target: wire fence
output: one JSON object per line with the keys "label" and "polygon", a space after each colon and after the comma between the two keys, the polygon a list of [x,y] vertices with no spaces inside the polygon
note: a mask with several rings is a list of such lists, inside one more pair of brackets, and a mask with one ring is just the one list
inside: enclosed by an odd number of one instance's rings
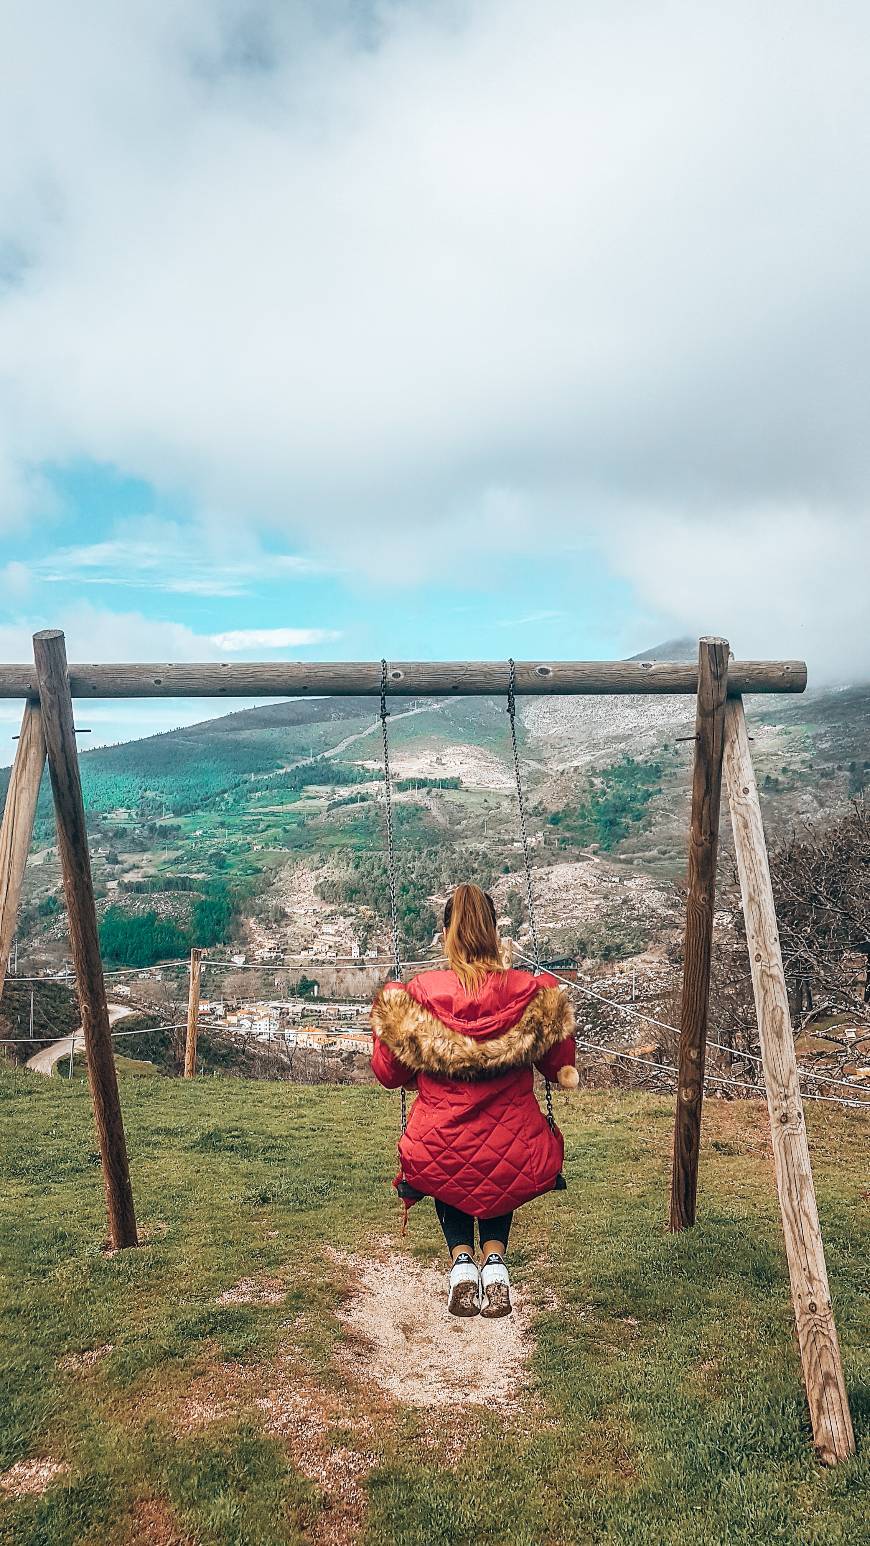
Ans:
{"label": "wire fence", "polygon": [[[668,1032],[678,1039],[681,1033],[679,1029],[655,1016],[646,1014],[630,1005],[625,1005],[557,972],[550,972],[559,982],[589,998],[602,1002],[618,1012],[653,1025]],[[601,1053],[647,1067],[659,1077],[666,1078],[672,1083],[679,1073],[675,1064],[666,1065],[600,1041],[591,1041],[574,1033],[576,1044],[594,1053]],[[870,1093],[860,1085],[847,1080],[837,1080],[797,1065],[800,1078],[837,1084],[861,1092],[851,1099],[807,1091],[802,1092],[803,1098],[827,1102],[850,1108],[870,1107]],[[705,1088],[710,1084],[744,1090],[753,1096],[766,1095],[766,1087],[762,1084],[735,1079],[731,1076],[705,1071]],[[718,1041],[708,1040],[707,1045],[733,1056],[733,1049]],[[532,965],[531,958],[518,951],[517,956]],[[762,1059],[751,1054],[751,1060],[761,1065]]]}
{"label": "wire fence", "polygon": [[[238,962],[228,958],[203,960],[203,967],[230,972],[257,971],[267,974],[283,968],[322,965],[394,969],[393,956],[361,957],[312,956],[297,954],[266,962]],[[657,1028],[678,1040],[681,1030],[659,1016],[638,1008],[636,1003],[624,1003],[556,970],[549,972],[557,981],[586,999],[606,1006],[620,1016]],[[853,1109],[870,1106],[870,1090],[851,1078],[818,1072],[798,1062],[797,1069],[801,1082],[855,1092],[850,1098],[803,1089],[803,1098],[822,1101]],[[576,1045],[589,1052],[644,1068],[652,1076],[673,1086],[678,1072],[675,1064],[665,1064],[601,1040],[592,1040],[575,1033]],[[739,1079],[727,1074],[705,1071],[705,1085],[739,1090],[754,1098],[766,1094],[764,1083]],[[180,958],[144,968],[119,968],[106,971],[106,977],[143,978],[170,970],[189,971],[189,958]],[[42,1045],[53,1040],[66,1040],[83,1032],[61,1034],[46,1021],[43,1032],[25,1037],[0,1037],[0,1045]],[[707,1047],[762,1068],[762,1057],[746,1049],[738,1049],[719,1039],[724,1033],[720,1030],[707,1040]],[[174,1022],[109,1032],[114,1040],[184,1029],[186,1022]],[[75,975],[63,977],[8,976],[6,982],[74,985]],[[203,1020],[199,1024],[237,1038],[251,1040],[252,1029]],[[427,969],[443,964],[443,958],[402,960],[403,971]],[[325,1016],[334,1006],[327,1000],[311,1000],[311,1013]],[[513,942],[515,958],[532,967],[536,963]],[[237,1011],[254,1010],[258,1000],[240,1000]],[[284,1039],[284,1031],[278,1026],[271,1035]],[[266,1040],[270,1033],[257,1032],[254,1039]],[[148,1013],[138,1007],[131,1008],[131,1013]],[[367,1001],[360,1001],[361,1012]]]}

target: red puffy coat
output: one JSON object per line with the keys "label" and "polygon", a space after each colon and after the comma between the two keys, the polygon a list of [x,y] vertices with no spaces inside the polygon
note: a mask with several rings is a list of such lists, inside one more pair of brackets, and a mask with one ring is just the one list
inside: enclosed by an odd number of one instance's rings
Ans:
{"label": "red puffy coat", "polygon": [[399,1149],[403,1177],[417,1190],[479,1217],[494,1218],[553,1188],[563,1162],[563,1135],[549,1128],[533,1090],[533,1068],[552,1079],[575,1062],[572,1006],[551,975],[512,970],[490,973],[477,993],[468,995],[454,971],[429,970],[406,984],[388,983],[376,997],[372,1011],[374,1042],[372,1066],[377,1079],[389,1089],[404,1085],[418,1092]]}

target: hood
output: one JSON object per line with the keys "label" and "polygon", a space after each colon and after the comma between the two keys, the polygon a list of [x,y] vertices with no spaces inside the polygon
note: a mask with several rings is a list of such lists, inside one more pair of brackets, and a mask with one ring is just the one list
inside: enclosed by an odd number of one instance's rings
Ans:
{"label": "hood", "polygon": [[487,985],[473,1000],[466,995],[452,972],[424,973],[406,986],[390,982],[377,994],[372,1009],[372,1030],[412,1073],[422,1072],[461,1080],[491,1078],[534,1063],[573,1032],[573,1013],[570,1001],[547,974],[535,979],[525,971],[500,974],[495,993]]}
{"label": "hood", "polygon": [[469,996],[453,970],[435,970],[420,974],[404,986],[408,995],[448,1028],[476,1038],[498,1034],[517,1024],[528,1006],[542,987],[556,986],[556,981],[547,974],[537,977],[524,970],[511,969],[490,974],[476,993]]}

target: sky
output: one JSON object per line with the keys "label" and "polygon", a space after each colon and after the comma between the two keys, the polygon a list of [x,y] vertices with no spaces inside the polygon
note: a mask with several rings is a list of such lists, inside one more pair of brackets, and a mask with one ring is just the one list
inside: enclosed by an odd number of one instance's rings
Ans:
{"label": "sky", "polygon": [[[870,679],[867,578],[870,567],[870,96],[866,89],[870,12],[863,0],[732,0],[727,7],[698,0],[242,0],[3,0],[0,57],[0,660],[28,660],[35,628],[62,626],[70,659],[615,658],[685,634],[724,633],[738,656],[806,657],[815,684]],[[127,738],[206,716],[207,703],[88,704],[93,741]],[[0,754],[10,754],[20,704],[0,701]]]}

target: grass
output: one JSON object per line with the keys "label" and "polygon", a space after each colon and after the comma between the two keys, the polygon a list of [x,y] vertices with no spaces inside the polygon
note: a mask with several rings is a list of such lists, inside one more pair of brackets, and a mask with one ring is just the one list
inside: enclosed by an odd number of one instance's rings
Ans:
{"label": "grass", "polygon": [[[339,1258],[321,1255],[320,1242],[363,1253],[397,1226],[390,1189],[397,1102],[372,1088],[305,1089],[285,1084],[124,1077],[124,1109],[143,1244],[137,1251],[106,1255],[100,1177],[85,1085],[6,1069],[0,1074],[6,1187],[0,1204],[7,1265],[0,1470],[30,1455],[68,1460],[70,1472],[42,1495],[0,1505],[1,1546],[132,1546],[136,1540],[184,1540],[202,1546],[276,1546],[326,1539],[358,1540],[365,1546],[567,1546],[571,1543],[856,1546],[866,1521],[869,1342],[860,1296],[868,1245],[860,1230],[860,1175],[867,1120],[834,1107],[808,1116],[828,1261],[859,1443],[858,1458],[829,1472],[811,1454],[762,1107],[707,1102],[699,1226],[678,1238],[664,1232],[672,1111],[663,1097],[603,1092],[560,1101],[570,1189],[523,1210],[516,1225],[513,1268],[539,1298],[531,1390],[511,1414],[439,1415],[435,1438],[426,1414],[396,1407],[343,1377],[333,1355],[344,1334],[334,1312],[349,1285]],[[314,1392],[330,1415],[320,1440],[325,1457],[362,1447],[369,1455],[353,1534],[328,1536],[328,1463],[315,1479],[300,1450],[311,1427],[269,1432],[254,1394],[275,1385]],[[288,1295],[282,1304],[216,1303],[239,1279],[279,1278]],[[198,1427],[184,1417],[192,1392],[240,1391],[233,1409]],[[414,1209],[406,1249],[427,1263],[440,1252],[430,1204]]]}

